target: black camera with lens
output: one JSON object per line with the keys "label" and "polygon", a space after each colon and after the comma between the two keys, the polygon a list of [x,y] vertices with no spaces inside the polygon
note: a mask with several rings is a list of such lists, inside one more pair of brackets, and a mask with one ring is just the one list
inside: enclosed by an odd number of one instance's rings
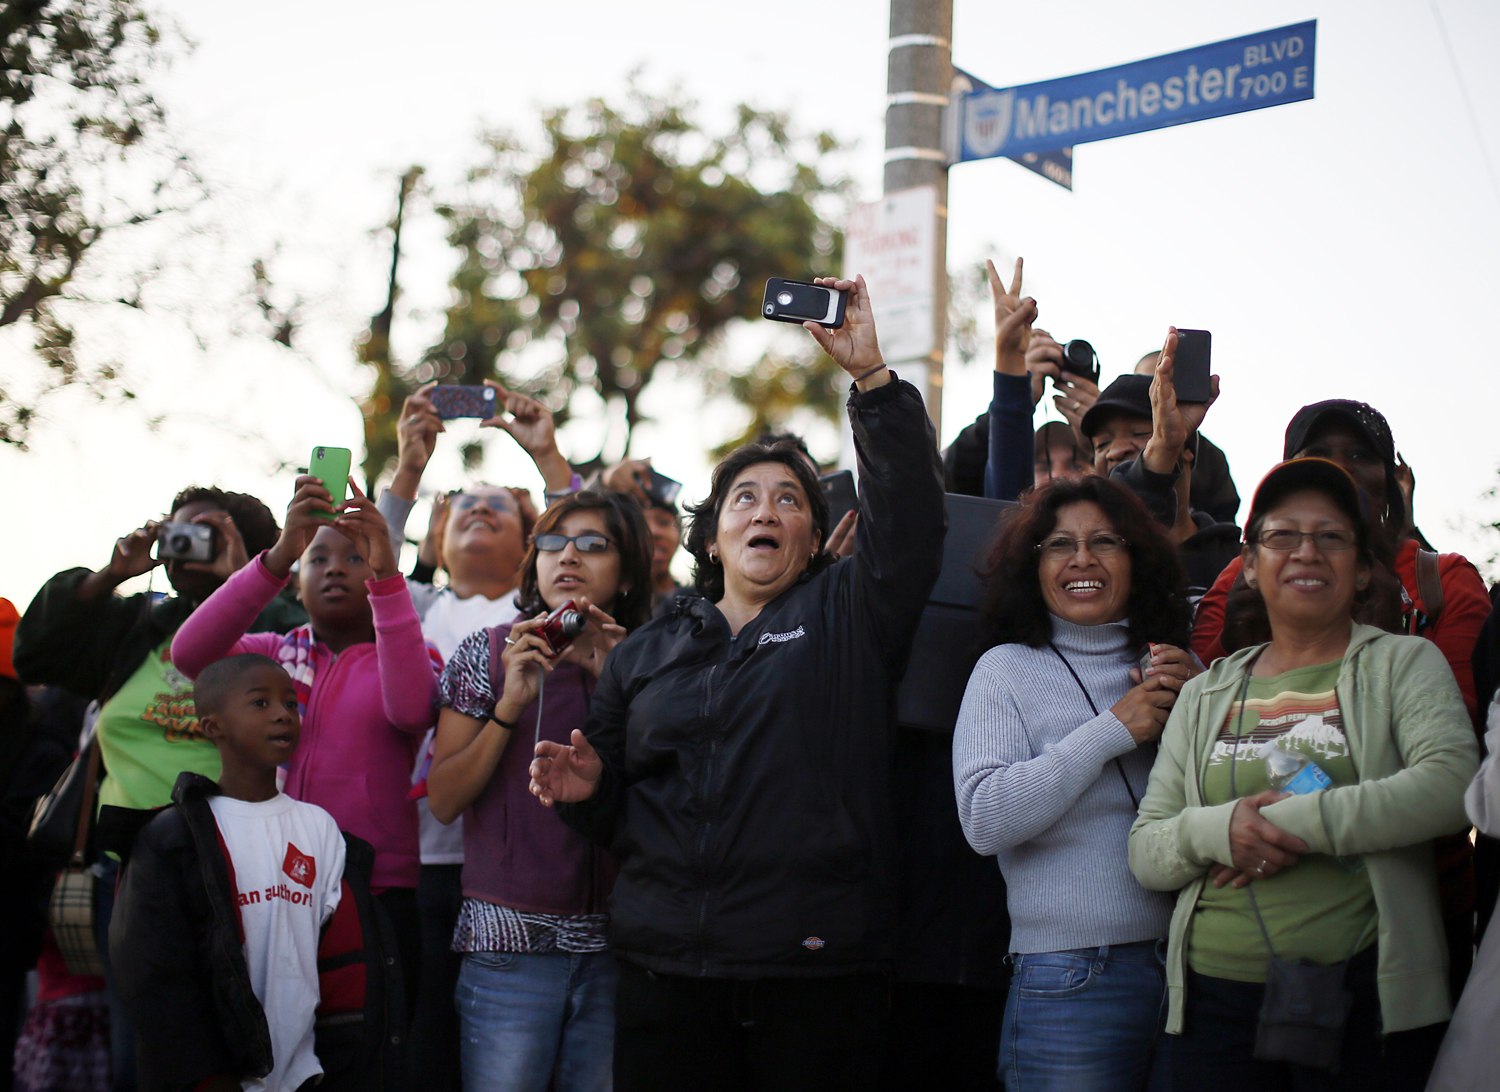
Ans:
{"label": "black camera with lens", "polygon": [[1092,344],[1083,339],[1073,339],[1062,345],[1063,360],[1061,366],[1063,371],[1089,380],[1097,386],[1101,373],[1099,358]]}

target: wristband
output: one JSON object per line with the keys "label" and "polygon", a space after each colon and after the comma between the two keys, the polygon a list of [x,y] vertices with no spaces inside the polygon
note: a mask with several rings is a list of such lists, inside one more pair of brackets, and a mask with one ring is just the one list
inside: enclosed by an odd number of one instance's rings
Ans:
{"label": "wristband", "polygon": [[572,474],[568,488],[560,491],[544,490],[544,501],[550,506],[555,500],[559,500],[583,490],[585,482],[575,470]]}
{"label": "wristband", "polygon": [[876,374],[889,366],[883,362],[876,366],[860,374],[853,377],[853,382],[858,383]]}
{"label": "wristband", "polygon": [[517,728],[517,724],[505,721],[493,715],[488,718],[490,722],[492,722],[505,729],[513,732]]}

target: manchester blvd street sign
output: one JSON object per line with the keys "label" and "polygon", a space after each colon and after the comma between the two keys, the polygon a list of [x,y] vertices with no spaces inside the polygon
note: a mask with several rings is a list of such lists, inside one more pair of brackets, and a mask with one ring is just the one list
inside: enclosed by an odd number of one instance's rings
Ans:
{"label": "manchester blvd street sign", "polygon": [[1003,156],[1015,158],[1034,153],[1313,98],[1316,20],[1093,72],[1004,89],[981,88],[962,96],[959,161]]}

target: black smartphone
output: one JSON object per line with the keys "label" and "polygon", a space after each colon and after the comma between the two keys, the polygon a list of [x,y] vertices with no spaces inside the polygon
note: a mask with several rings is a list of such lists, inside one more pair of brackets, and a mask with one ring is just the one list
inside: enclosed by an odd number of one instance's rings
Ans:
{"label": "black smartphone", "polygon": [[839,328],[843,324],[847,302],[847,292],[834,290],[811,283],[780,278],[770,278],[766,282],[762,313],[766,319],[801,324],[806,321],[813,321],[826,328]]}
{"label": "black smartphone", "polygon": [[496,390],[485,385],[467,386],[450,384],[434,387],[427,395],[440,419],[472,418],[487,419],[496,416],[497,410]]}
{"label": "black smartphone", "polygon": [[846,514],[857,509],[857,491],[853,473],[847,469],[820,476],[819,482],[829,506],[829,520],[828,525],[830,534]]}
{"label": "black smartphone", "polygon": [[1211,367],[1211,333],[1206,330],[1186,329],[1178,328],[1178,342],[1174,360],[1174,384],[1177,401],[1184,403],[1205,403],[1211,399],[1210,371]]}

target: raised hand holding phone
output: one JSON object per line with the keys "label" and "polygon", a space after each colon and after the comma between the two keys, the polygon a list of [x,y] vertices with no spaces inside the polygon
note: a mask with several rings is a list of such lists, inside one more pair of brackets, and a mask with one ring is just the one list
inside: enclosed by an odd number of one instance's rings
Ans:
{"label": "raised hand holding phone", "polygon": [[890,371],[885,366],[878,343],[874,317],[868,290],[863,277],[859,276],[853,280],[834,278],[816,278],[813,284],[849,293],[842,327],[830,330],[813,321],[807,321],[802,324],[828,355],[853,379],[861,390],[871,390],[890,382]]}
{"label": "raised hand holding phone", "polygon": [[334,527],[352,540],[370,567],[372,578],[378,580],[394,575],[397,570],[396,558],[391,546],[387,524],[373,500],[366,496],[350,477],[347,483],[352,496],[335,519]]}
{"label": "raised hand holding phone", "polygon": [[337,513],[331,496],[321,479],[310,474],[297,476],[293,498],[288,507],[280,536],[265,557],[267,568],[280,579],[287,576],[318,530],[334,519]]}

